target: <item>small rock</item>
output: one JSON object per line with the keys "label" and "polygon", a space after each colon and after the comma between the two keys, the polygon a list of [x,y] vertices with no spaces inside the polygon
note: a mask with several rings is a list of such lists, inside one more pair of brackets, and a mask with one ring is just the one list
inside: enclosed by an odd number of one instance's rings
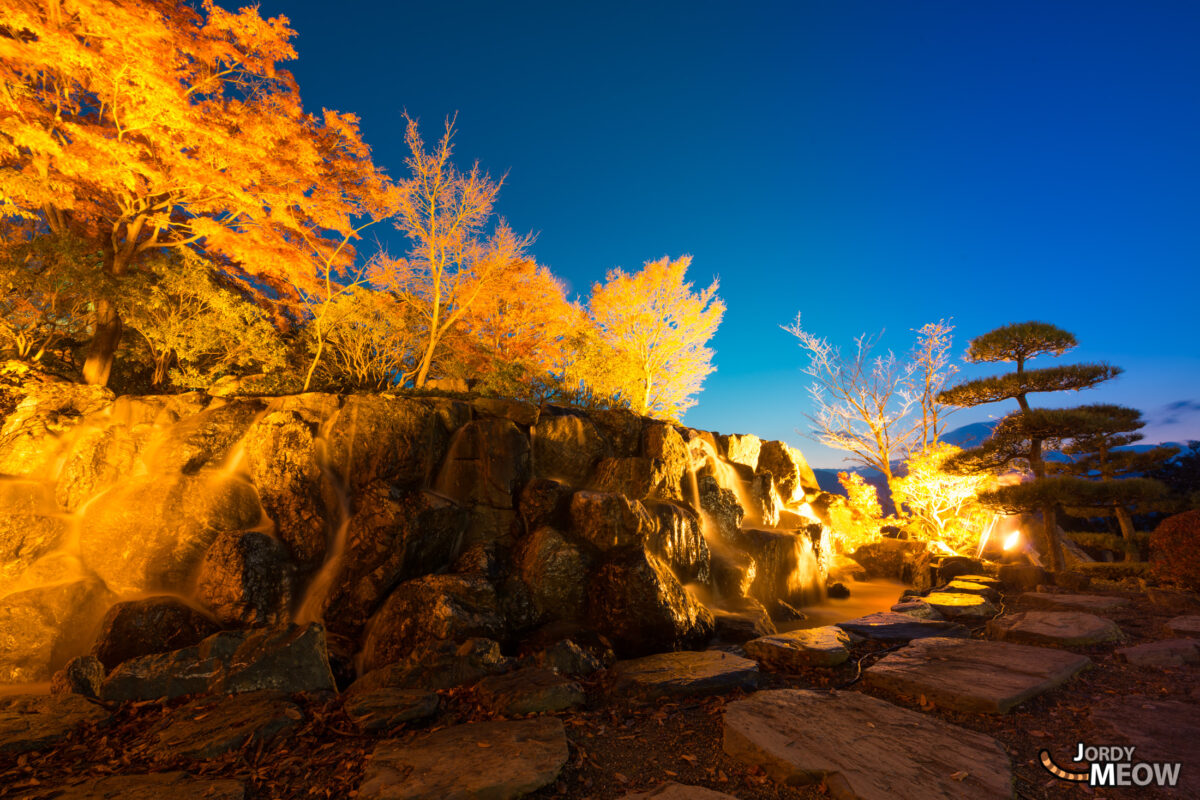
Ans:
{"label": "small rock", "polygon": [[535,653],[528,659],[534,664],[544,667],[560,674],[575,676],[587,676],[605,668],[606,662],[571,639],[563,639]]}
{"label": "small rock", "polygon": [[562,711],[582,705],[585,700],[584,692],[578,683],[570,681],[547,669],[530,666],[507,674],[488,677],[479,682],[476,688],[483,702],[494,712],[507,716]]}
{"label": "small rock", "polygon": [[732,643],[739,643],[776,633],[776,627],[763,605],[752,598],[745,598],[736,605],[728,608],[710,607],[715,621],[716,637],[722,641]]}
{"label": "small rock", "polygon": [[55,695],[12,695],[0,698],[0,754],[18,754],[48,746],[64,738],[83,725],[103,723],[111,714],[103,707],[77,694],[59,694]]}
{"label": "small rock", "polygon": [[244,785],[237,780],[197,778],[179,771],[138,775],[114,775],[98,778],[91,778],[65,789],[64,793],[54,795],[57,800],[160,800],[169,796],[173,800],[243,800],[245,793]]}
{"label": "small rock", "polygon": [[96,698],[99,694],[100,688],[105,676],[104,666],[95,656],[80,656],[70,661],[52,677],[50,690],[52,694],[77,694],[87,697]]}
{"label": "small rock", "polygon": [[140,600],[121,602],[112,606],[105,615],[92,652],[107,670],[112,670],[123,662],[146,655],[170,652],[195,645],[220,630],[220,625],[200,611],[172,596],[158,596]]}
{"label": "small rock", "polygon": [[1110,620],[1082,612],[1043,612],[1034,611],[1005,615],[988,623],[987,634],[997,639],[1028,644],[1046,644],[1064,646],[1082,646],[1122,640],[1123,636],[1119,627]]}
{"label": "small rock", "polygon": [[434,692],[410,689],[384,689],[356,692],[348,697],[343,707],[350,720],[362,731],[370,732],[388,729],[402,723],[428,718],[437,713],[440,702],[439,696]]}
{"label": "small rock", "polygon": [[1165,667],[1171,668],[1200,662],[1200,642],[1194,639],[1169,639],[1146,643],[1116,650],[1116,655],[1128,663],[1137,666]]}
{"label": "small rock", "polygon": [[1196,638],[1200,637],[1200,615],[1185,615],[1176,617],[1168,621],[1165,625],[1166,629],[1175,636],[1190,637]]}
{"label": "small rock", "polygon": [[852,633],[871,639],[886,641],[907,641],[928,637],[967,637],[969,633],[966,628],[953,622],[930,619],[920,619],[907,614],[887,612],[880,612],[852,620],[836,623],[837,627]]}
{"label": "small rock", "polygon": [[763,637],[747,642],[743,646],[744,651],[766,668],[773,671],[796,672],[809,667],[833,667],[846,661],[849,656],[850,635],[834,625],[810,629],[802,629]]}
{"label": "small rock", "polygon": [[199,698],[174,710],[147,733],[154,739],[156,752],[164,757],[203,760],[214,758],[232,750],[266,741],[297,726],[304,716],[299,708],[279,692],[258,692],[236,696],[226,696],[215,700],[210,697]]}
{"label": "small rock", "polygon": [[851,593],[848,587],[842,582],[832,582],[827,585],[826,590],[826,594],[828,598],[837,599],[844,599],[850,597]]}
{"label": "small rock", "polygon": [[1010,590],[1032,591],[1039,585],[1047,583],[1049,574],[1040,566],[1019,564],[1007,564],[1000,567],[998,576],[1003,585]]}
{"label": "small rock", "polygon": [[562,721],[552,716],[517,721],[495,721],[455,726],[419,736],[409,741],[385,740],[377,744],[368,762],[357,796],[359,800],[404,800],[490,798],[501,800],[521,797],[553,782],[558,776],[568,757],[568,743]]}
{"label": "small rock", "polygon": [[776,599],[767,603],[766,607],[769,613],[771,619],[777,622],[792,622],[803,621],[807,619],[807,615],[789,603],[781,599]]}
{"label": "small rock", "polygon": [[979,621],[992,617],[999,613],[999,609],[981,595],[957,592],[937,591],[925,596],[924,601],[946,618],[953,620]]}
{"label": "small rock", "polygon": [[708,695],[728,692],[739,689],[750,690],[757,686],[759,679],[758,665],[754,661],[717,650],[664,653],[626,661],[618,661],[614,668],[619,685],[647,697]]}

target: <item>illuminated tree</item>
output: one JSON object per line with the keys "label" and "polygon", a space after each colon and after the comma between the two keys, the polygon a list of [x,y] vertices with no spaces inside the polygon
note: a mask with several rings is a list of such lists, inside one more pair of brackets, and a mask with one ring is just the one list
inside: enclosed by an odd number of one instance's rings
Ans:
{"label": "illuminated tree", "polygon": [[49,235],[29,237],[22,231],[14,235],[13,226],[0,226],[0,342],[18,359],[40,363],[49,352],[70,358],[72,346],[86,339],[90,315],[90,303],[101,288],[93,285],[97,282],[88,262],[91,255],[74,239]]}
{"label": "illuminated tree", "polygon": [[[372,290],[360,285],[338,293],[327,303],[322,304],[323,317],[310,321],[308,332],[312,352],[323,349],[325,356],[321,363],[320,373],[325,384],[344,389],[382,389],[398,382],[401,376],[412,369],[420,355],[423,342],[417,320],[413,319],[411,306],[389,292]],[[314,328],[318,323],[321,327],[321,334]]]}
{"label": "illuminated tree", "polygon": [[1096,420],[1083,409],[1032,409],[1026,395],[1037,392],[1074,391],[1090,388],[1119,374],[1121,369],[1105,364],[1082,364],[1026,370],[1026,362],[1042,355],[1061,355],[1078,344],[1073,334],[1040,321],[1006,325],[972,340],[966,357],[973,362],[1015,362],[1016,372],[968,381],[940,393],[940,402],[969,407],[1014,398],[1020,409],[999,421],[989,438],[981,446],[964,451],[946,461],[946,469],[963,473],[998,472],[1014,467],[1028,469],[1033,479],[983,493],[980,498],[984,505],[1010,513],[1041,511],[1051,569],[1060,571],[1064,565],[1062,545],[1057,533],[1057,511],[1063,504],[1092,505],[1087,499],[1099,496],[1096,484],[1077,478],[1047,476],[1045,450],[1061,447],[1066,441],[1095,432]]}
{"label": "illuminated tree", "polygon": [[412,373],[401,377],[404,382],[411,380],[417,388],[424,386],[444,337],[466,314],[498,276],[524,262],[530,238],[519,236],[501,219],[490,234],[486,231],[493,217],[493,207],[503,180],[495,181],[475,163],[469,171],[461,171],[452,164],[454,121],[448,118],[441,140],[427,152],[416,121],[406,115],[409,177],[400,185],[396,226],[408,235],[412,245],[405,259],[381,259],[370,272],[371,282],[406,298],[422,321],[424,333],[423,351]]}
{"label": "illuminated tree", "polygon": [[953,327],[944,321],[922,326],[910,359],[901,361],[891,351],[875,356],[878,337],[857,336],[853,355],[846,357],[825,339],[803,330],[799,313],[792,325],[784,327],[807,352],[810,361],[803,371],[813,379],[810,390],[815,412],[807,417],[813,424],[815,437],[826,445],[849,453],[848,460],[880,471],[890,484],[893,479],[892,463],[905,454],[935,443],[943,430],[948,410],[937,394],[956,369],[948,363]]}
{"label": "illuminated tree", "polygon": [[976,539],[988,513],[978,500],[979,493],[986,490],[992,483],[991,477],[986,475],[963,475],[943,470],[943,462],[962,451],[959,447],[945,443],[937,443],[909,457],[905,463],[905,475],[892,480],[891,491],[898,508],[903,507],[917,522],[929,538],[944,541],[958,551]]}
{"label": "illuminated tree", "polygon": [[684,278],[692,257],[684,256],[673,261],[666,257],[645,264],[641,271],[629,275],[619,268],[608,271],[605,283],[594,285],[589,305],[590,313],[602,339],[610,345],[630,372],[619,377],[618,381],[636,413],[675,420],[696,403],[695,396],[701,389],[704,379],[716,369],[712,365],[713,352],[707,345],[719,326],[726,306],[716,294],[719,284],[716,279],[704,290],[696,293]]}
{"label": "illuminated tree", "polygon": [[[0,27],[0,213],[34,221],[59,236],[70,233],[91,243],[102,256],[96,266],[107,278],[118,282],[157,249],[190,247],[224,258],[232,276],[245,269],[256,277],[252,284],[284,292],[309,289],[322,262],[343,268],[355,258],[351,243],[365,221],[387,213],[388,182],[373,166],[354,117],[327,110],[319,118],[304,113],[294,80],[276,64],[295,57],[286,18],[262,19],[254,7],[231,13],[206,0],[198,7],[173,0],[9,0]],[[94,304],[94,334],[83,374],[90,383],[106,383],[121,333],[119,310],[111,296],[97,295]]]}
{"label": "illuminated tree", "polygon": [[837,476],[846,496],[836,496],[829,508],[831,527],[845,550],[850,551],[862,543],[875,540],[884,525],[896,522],[894,518],[884,517],[876,488],[855,472],[840,472]]}

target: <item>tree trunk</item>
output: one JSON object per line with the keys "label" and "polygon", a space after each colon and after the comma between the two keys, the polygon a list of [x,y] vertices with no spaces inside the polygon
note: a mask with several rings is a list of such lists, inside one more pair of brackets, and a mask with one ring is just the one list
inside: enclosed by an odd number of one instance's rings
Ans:
{"label": "tree trunk", "polygon": [[83,376],[87,384],[104,386],[108,383],[116,351],[120,341],[122,326],[119,315],[114,305],[106,299],[96,300],[95,321],[95,330],[83,368]]}
{"label": "tree trunk", "polygon": [[1053,504],[1043,509],[1044,534],[1047,542],[1050,571],[1054,573],[1065,571],[1065,558],[1062,544],[1057,531],[1057,508]]}
{"label": "tree trunk", "polygon": [[1138,560],[1138,553],[1134,539],[1134,527],[1131,515],[1127,509],[1122,506],[1115,506],[1115,512],[1126,547],[1124,561],[1129,562]]}

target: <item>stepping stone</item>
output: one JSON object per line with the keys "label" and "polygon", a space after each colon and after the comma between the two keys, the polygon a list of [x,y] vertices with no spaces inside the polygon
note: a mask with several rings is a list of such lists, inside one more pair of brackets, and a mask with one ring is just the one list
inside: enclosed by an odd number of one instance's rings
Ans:
{"label": "stepping stone", "polygon": [[751,690],[757,687],[760,678],[757,662],[721,651],[709,650],[705,651],[684,651],[658,654],[642,658],[617,662],[614,667],[618,685],[650,698],[666,696],[705,695],[723,693],[738,689]]}
{"label": "stepping stone", "polygon": [[919,619],[941,620],[942,616],[931,606],[922,599],[914,599],[892,605],[890,611],[894,613],[903,614]]}
{"label": "stepping stone", "polygon": [[1119,627],[1111,620],[1082,612],[1062,612],[1032,611],[1006,615],[988,623],[987,632],[992,638],[1029,644],[1045,644],[1063,646],[1083,646],[1122,640],[1123,635]]}
{"label": "stepping stone", "polygon": [[810,667],[833,667],[846,661],[849,656],[850,637],[847,632],[834,625],[810,629],[802,629],[758,638],[744,644],[742,649],[764,667],[773,671],[794,672]]}
{"label": "stepping stone", "polygon": [[993,602],[999,599],[1000,595],[999,591],[995,588],[984,584],[968,581],[963,578],[959,578],[950,582],[938,590],[939,592],[973,594],[981,596]]}
{"label": "stepping stone", "polygon": [[863,672],[866,683],[894,694],[915,697],[923,695],[938,706],[959,711],[995,714],[1003,714],[1022,702],[1062,684],[1091,663],[1088,657],[1060,650],[970,639],[928,638],[919,640],[885,657]]}
{"label": "stepping stone", "polygon": [[711,609],[714,618],[716,637],[725,642],[740,643],[763,636],[774,634],[777,628],[761,606],[758,613],[751,611],[733,611],[716,608]]}
{"label": "stepping stone", "polygon": [[247,745],[269,740],[295,727],[303,718],[303,712],[279,692],[253,692],[240,695],[224,696],[215,701],[212,697],[200,698],[176,709],[149,732],[155,741],[154,748],[160,756],[198,760],[210,759]]}
{"label": "stepping stone", "polygon": [[998,578],[976,574],[964,574],[956,577],[955,580],[986,586],[998,590],[1002,588],[1003,584]]}
{"label": "stepping stone", "polygon": [[929,800],[1007,800],[1013,796],[1012,772],[1006,751],[992,738],[892,704],[868,695],[851,691],[779,690],[762,692],[728,705],[724,715],[724,750],[729,756],[749,765],[760,766],[777,782],[789,784],[825,783],[833,796],[843,800],[894,800],[898,798],[921,798]]}
{"label": "stepping stone", "polygon": [[921,619],[903,613],[887,612],[880,612],[855,619],[836,623],[836,626],[851,633],[875,640],[895,642],[931,637],[969,637],[967,629],[953,622],[943,620]]}
{"label": "stepping stone", "polygon": [[193,777],[182,771],[139,775],[118,775],[90,779],[65,789],[64,793],[55,795],[56,800],[160,800],[169,796],[173,800],[243,800],[245,793],[244,785],[239,781],[227,779],[206,779]]}
{"label": "stepping stone", "polygon": [[1194,639],[1183,638],[1157,641],[1119,649],[1114,654],[1128,663],[1137,666],[1170,667],[1180,667],[1184,665],[1200,662],[1200,641]]}
{"label": "stepping stone", "polygon": [[[1177,786],[1171,790],[1163,790],[1161,796],[1200,798],[1200,769],[1195,768],[1200,762],[1200,737],[1195,736],[1197,704],[1137,695],[1110,698],[1096,705],[1091,712],[1092,721],[1101,728],[1102,744],[1127,744],[1136,747],[1133,761],[1152,763],[1182,763]],[[1114,742],[1104,733],[1104,729],[1111,729]],[[1129,792],[1128,797],[1136,797],[1136,792]]]}
{"label": "stepping stone", "polygon": [[13,695],[0,698],[0,753],[18,754],[50,745],[66,737],[83,725],[102,723],[111,716],[105,708],[76,694],[56,695]]}
{"label": "stepping stone", "polygon": [[647,792],[629,793],[622,796],[619,800],[739,800],[735,796],[703,787],[681,784],[669,782]]}
{"label": "stepping stone", "polygon": [[945,617],[949,619],[976,621],[986,620],[998,614],[1000,610],[986,598],[978,594],[946,591],[937,591],[925,596],[924,601]]}
{"label": "stepping stone", "polygon": [[454,726],[408,740],[385,740],[376,745],[369,761],[357,796],[358,800],[406,800],[492,798],[499,800],[524,796],[556,780],[568,757],[568,744],[562,720],[554,717],[539,717],[525,720],[486,722]]}
{"label": "stepping stone", "polygon": [[1200,637],[1200,615],[1185,615],[1176,617],[1168,621],[1165,625],[1166,629],[1175,636],[1191,637],[1195,638]]}
{"label": "stepping stone", "polygon": [[1020,595],[1019,599],[1037,607],[1053,609],[1062,609],[1095,612],[1105,612],[1128,606],[1130,601],[1126,598],[1097,595],[1065,594],[1038,592],[1027,592]]}
{"label": "stepping stone", "polygon": [[361,730],[366,732],[387,729],[399,724],[432,717],[439,709],[439,696],[434,692],[420,690],[390,689],[385,688],[355,693],[347,698],[343,708],[350,720]]}
{"label": "stepping stone", "polygon": [[579,706],[585,702],[585,695],[579,684],[563,677],[548,669],[532,667],[522,669],[503,675],[493,676],[483,679],[476,688],[483,701],[492,711],[508,716],[560,711]]}

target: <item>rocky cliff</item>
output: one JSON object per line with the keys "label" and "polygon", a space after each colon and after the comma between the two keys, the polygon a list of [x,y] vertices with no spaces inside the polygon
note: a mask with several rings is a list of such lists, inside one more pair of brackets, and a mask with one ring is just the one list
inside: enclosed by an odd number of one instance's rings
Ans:
{"label": "rocky cliff", "polygon": [[629,655],[701,646],[716,634],[737,638],[772,630],[771,617],[820,594],[829,533],[818,517],[823,496],[801,454],[781,443],[693,430],[618,411],[592,411],[482,399],[314,394],[266,398],[219,398],[200,393],[120,398],[94,387],[31,379],[0,434],[0,683],[43,681],[72,657],[113,647],[114,627],[135,608],[176,615],[165,629],[195,630],[194,641],[159,643],[158,651],[190,645],[217,630],[260,628],[287,622],[323,622],[335,673],[354,674],[396,662],[417,649],[475,640],[497,641],[509,653],[536,642],[549,646],[569,635]]}

